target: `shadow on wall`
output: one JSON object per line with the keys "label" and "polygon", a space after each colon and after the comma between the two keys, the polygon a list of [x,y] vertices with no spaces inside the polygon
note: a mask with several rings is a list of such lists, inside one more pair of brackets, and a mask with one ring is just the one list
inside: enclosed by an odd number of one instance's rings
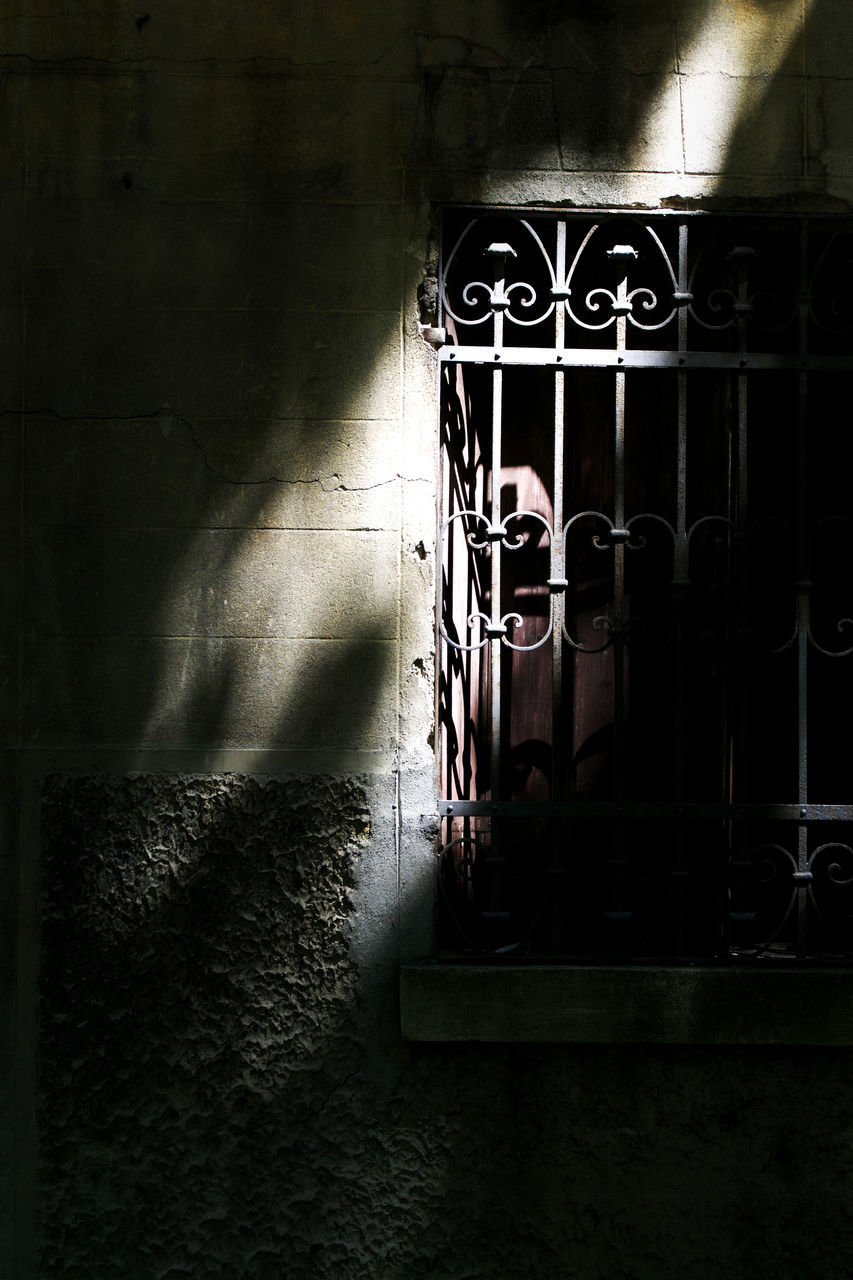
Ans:
{"label": "shadow on wall", "polygon": [[[507,77],[506,100],[490,147],[470,124],[459,124],[459,152],[474,145],[471,161],[493,170],[548,169],[555,163],[565,171],[567,203],[607,203],[597,179],[603,176],[606,193],[623,173],[672,174],[676,197],[682,175],[705,177],[702,196],[727,198],[735,178],[741,200],[750,181],[755,199],[763,196],[765,178],[789,178],[793,192],[807,176],[820,181],[825,173],[809,153],[816,143],[815,118],[829,81],[833,36],[839,24],[824,0],[728,0],[724,5],[707,0],[667,0],[638,7],[611,0],[593,6],[544,0],[522,7],[508,0],[503,9],[507,28],[515,32],[520,60],[548,75],[547,90],[535,95],[521,77]],[[433,117],[445,125],[454,150],[451,111],[433,103]],[[519,202],[518,186],[506,172],[511,204]],[[475,107],[481,99],[469,86],[465,103]],[[501,200],[500,190],[486,181],[490,199]],[[645,198],[641,180],[628,199]],[[462,105],[457,90],[446,94],[454,106]],[[653,203],[662,195],[659,180],[651,189]],[[807,46],[811,57],[808,78],[805,60]]]}
{"label": "shadow on wall", "polygon": [[[352,752],[385,768],[395,748],[400,527],[398,198],[377,190],[348,197],[326,166],[343,169],[342,137],[300,136],[289,116],[277,127],[275,86],[293,104],[293,77],[187,76],[184,113],[172,76],[111,72],[102,126],[146,135],[99,143],[104,155],[141,150],[134,173],[94,199],[75,190],[32,200],[30,311],[50,317],[50,361],[30,369],[27,404],[50,407],[26,415],[26,513],[32,550],[24,584],[27,661],[23,738],[31,745],[127,754],[157,748],[186,749],[190,762],[222,748],[282,749],[311,777],[259,780],[224,776],[52,777],[44,783],[40,1131],[41,1267],[87,1276],[273,1276],[287,1259],[310,1276],[321,1253],[334,1273],[336,1215],[311,1212],[321,1178],[348,1191],[352,1170],[335,1167],[346,1146],[330,1130],[340,1091],[362,1064],[355,1029],[356,981],[350,949],[356,864],[369,833],[368,792],[347,777],[316,776]],[[62,147],[85,168],[82,112],[56,112]],[[343,1110],[350,1132],[368,1123],[348,1100]],[[80,68],[67,93],[85,98],[86,68]],[[369,798],[390,812],[394,785]],[[238,137],[227,133],[230,92]],[[377,271],[370,240],[388,260]],[[296,77],[308,99],[317,87]]]}
{"label": "shadow on wall", "polygon": [[[434,1076],[431,1133],[442,1136],[443,1170],[415,1250],[426,1275],[504,1280],[572,1276],[593,1280],[676,1280],[685,1275],[809,1276],[844,1275],[852,1238],[843,1206],[850,1190],[853,1110],[846,1099],[847,1058],[843,1051],[657,1047],[420,1046],[411,1047],[412,1073]],[[585,157],[604,157],[603,167],[626,168],[625,158],[650,155],[660,133],[648,128],[647,108],[664,129],[666,100],[675,101],[671,119],[686,118],[683,151],[680,127],[660,140],[671,149],[674,184],[681,168],[710,175],[704,190],[712,197],[742,203],[790,183],[790,204],[828,196],[801,183],[812,157],[803,147],[812,88],[803,76],[802,5],[765,3],[646,6],[602,4],[587,19],[587,45],[578,47],[579,7],[562,5],[524,6],[520,29],[532,13],[544,16],[554,59],[571,44],[579,74],[555,73],[554,83],[573,90],[557,108],[562,156],[580,171],[595,167]],[[678,56],[685,73],[681,86],[663,65],[650,65],[645,79],[598,99],[590,127],[583,100],[617,73],[597,74],[603,63],[624,69],[633,29],[642,51],[645,25],[656,12],[662,24],[672,7],[680,15]],[[801,1173],[810,1190],[789,1212],[785,1185]],[[832,1221],[844,1221],[842,1241],[823,1229],[827,1202]],[[806,5],[809,24],[828,14],[828,4]],[[819,1098],[806,1082],[813,1075],[832,1082]],[[791,1116],[792,1096],[808,1098],[805,1109]],[[752,193],[743,175],[757,175]],[[616,39],[610,23],[621,17]]]}
{"label": "shadow on wall", "polygon": [[[47,778],[43,814],[44,877],[41,1066],[44,1082],[41,1114],[43,1267],[64,1274],[135,1275],[269,1275],[275,1257],[301,1258],[318,1223],[287,1203],[318,1154],[314,1119],[330,1106],[353,1064],[351,1007],[357,984],[345,933],[357,857],[370,831],[364,790],[349,778],[271,779],[137,775],[130,777]],[[303,1186],[296,1201],[311,1202],[312,1190]]]}
{"label": "shadow on wall", "polygon": [[[394,700],[386,695],[394,672],[399,542],[399,479],[394,431],[383,422],[348,422],[346,404],[327,407],[342,420],[210,423],[170,412],[96,422],[88,418],[59,425],[46,416],[30,425],[32,469],[40,463],[60,514],[53,526],[43,524],[43,491],[33,498],[35,565],[28,578],[32,677],[25,695],[26,730],[37,745],[214,748],[222,746],[391,749]],[[371,462],[384,447],[383,479],[368,489]],[[192,385],[179,389],[172,399],[192,398]]]}
{"label": "shadow on wall", "polygon": [[[583,1273],[584,1280],[709,1275],[720,1257],[735,1275],[829,1274],[815,1263],[828,1216],[843,1222],[841,1191],[826,1198],[822,1169],[850,1172],[837,1093],[809,1088],[813,1063],[830,1072],[836,1057],[673,1051],[399,1047],[377,1011],[356,1009],[359,989],[346,941],[357,855],[366,837],[368,798],[351,780],[60,778],[46,783],[42,1135],[44,1265],[74,1276],[261,1277],[526,1280]],[[398,207],[379,174],[377,204],[352,197],[355,163],[331,128],[300,137],[291,120],[277,131],[273,79],[260,87],[248,134],[264,142],[221,177],[228,200],[211,200],[206,161],[227,139],[221,84],[196,111],[192,161],[174,125],[146,180],[165,183],[153,213],[140,177],[93,205],[74,194],[40,212],[66,221],[38,250],[61,262],[69,241],[100,244],[112,305],[90,281],[55,335],[61,366],[43,373],[37,401],[57,408],[28,423],[28,463],[48,487],[26,498],[46,590],[28,588],[34,677],[26,709],[31,740],[48,744],[387,750],[395,745],[398,520],[397,396],[387,369],[398,361]],[[505,22],[552,72],[546,96],[554,148],[566,168],[619,169],[664,129],[676,80],[669,5],[505,5]],[[541,98],[526,91],[462,40],[452,76],[438,63],[415,150],[435,165],[479,164],[490,200],[489,170],[522,161]],[[742,99],[722,150],[743,157],[774,83],[766,77],[760,96]],[[522,98],[533,113],[512,136],[492,136],[490,120],[512,119]],[[699,35],[716,6],[701,0],[676,8]],[[457,115],[456,106],[483,104],[492,92],[496,115]],[[786,1169],[811,1189],[806,1201],[786,1195]],[[147,306],[119,306],[120,289],[151,295]],[[657,133],[644,134],[647,108],[663,101]],[[42,305],[63,312],[60,284]],[[790,1097],[798,1097],[798,1131],[790,1132]],[[792,48],[778,75],[794,77]],[[346,314],[330,303],[349,290]]]}
{"label": "shadow on wall", "polygon": [[[129,133],[145,140],[138,173],[98,200],[74,194],[35,203],[31,309],[52,316],[51,360],[30,371],[29,402],[53,406],[59,417],[33,415],[29,425],[27,514],[35,536],[36,559],[25,585],[30,633],[24,736],[42,745],[131,744],[142,746],[389,747],[393,728],[370,734],[395,679],[400,480],[399,383],[399,147],[437,167],[482,166],[482,190],[494,199],[489,174],[502,167],[522,172],[535,137],[552,164],[585,172],[683,167],[712,172],[801,173],[803,89],[797,34],[801,2],[737,4],[721,12],[706,0],[681,0],[676,40],[670,3],[627,7],[614,1],[600,5],[505,5],[503,50],[407,34],[425,57],[452,57],[450,65],[420,68],[430,113],[403,89],[381,109],[403,117],[388,133],[389,171],[356,176],[363,146],[344,156],[345,140],[380,124],[361,89],[347,129],[339,105],[305,138],[292,117],[279,121],[273,108],[276,77],[235,76],[189,89],[182,128],[174,127],[175,86],[153,73],[122,79]],[[60,146],[75,158],[82,149],[72,114],[61,112]],[[513,55],[538,68],[535,76],[508,73]],[[281,101],[294,106],[299,90],[288,76]],[[681,118],[691,154],[681,155]]]}

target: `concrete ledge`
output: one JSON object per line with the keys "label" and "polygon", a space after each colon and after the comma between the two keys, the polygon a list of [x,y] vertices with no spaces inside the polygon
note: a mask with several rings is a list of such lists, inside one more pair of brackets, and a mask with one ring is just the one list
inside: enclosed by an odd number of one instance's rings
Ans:
{"label": "concrete ledge", "polygon": [[853,971],[832,969],[522,966],[514,967],[425,963],[400,968],[401,1026],[404,1040],[507,1042],[853,1045]]}

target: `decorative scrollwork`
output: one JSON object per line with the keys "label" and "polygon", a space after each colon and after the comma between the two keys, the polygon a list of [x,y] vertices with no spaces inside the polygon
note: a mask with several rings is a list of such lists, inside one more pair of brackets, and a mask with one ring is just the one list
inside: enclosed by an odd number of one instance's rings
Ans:
{"label": "decorative scrollwork", "polygon": [[[812,597],[817,588],[811,578],[792,583],[795,592],[806,597],[805,605],[794,602],[796,617],[789,622],[790,630],[785,641],[769,651],[774,654],[781,654],[793,646],[800,635],[805,635],[810,648],[825,658],[843,658],[853,655],[853,645],[838,649],[831,648],[819,641],[814,633]],[[819,521],[810,531],[810,540],[833,525],[846,525],[853,529],[853,523],[846,517],[831,516]],[[853,618],[845,616],[839,617],[835,616],[829,624],[832,630],[841,635],[853,631]],[[819,563],[821,558],[812,545],[811,550],[812,560]]]}
{"label": "decorative scrollwork", "polygon": [[845,857],[849,865],[848,874],[844,874],[839,860],[828,862],[824,870],[826,880],[830,886],[839,889],[853,888],[853,848],[841,842],[833,841],[824,844],[814,849],[810,858],[810,865],[813,870],[821,857],[826,858],[834,852]]}
{"label": "decorative scrollwork", "polygon": [[853,234],[848,229],[831,235],[820,253],[809,283],[809,290],[804,302],[807,306],[810,320],[824,334],[842,335],[850,333],[853,328]]}
{"label": "decorative scrollwork", "polygon": [[[606,541],[602,540],[601,535],[595,534],[592,538],[592,544],[596,551],[610,551],[616,546],[623,546],[630,551],[637,551],[643,549],[646,544],[646,539],[641,535],[634,535],[631,527],[634,521],[643,517],[641,516],[627,522],[624,527],[611,526],[606,536]],[[659,518],[651,516],[652,519]]]}
{"label": "decorative scrollwork", "polygon": [[[532,651],[544,645],[553,632],[553,619],[549,619],[546,633],[531,643],[517,644],[510,639],[510,633],[524,627],[524,617],[516,610],[511,610],[496,620],[480,608],[467,613],[466,624],[469,634],[479,627],[481,633],[479,638],[468,644],[450,633],[444,614],[444,586],[442,582],[439,612],[439,630],[442,637],[451,648],[470,652],[484,648],[493,640],[499,640],[510,649],[521,652]],[[554,538],[550,523],[539,513],[528,510],[514,511],[505,516],[501,524],[495,524],[481,511],[466,509],[456,512],[444,522],[441,538],[445,544],[449,529],[458,521],[471,520],[483,529],[480,535],[475,528],[464,534],[466,544],[474,551],[488,551],[497,543],[510,553],[517,553],[527,547],[530,534],[523,529],[513,535],[507,525],[512,521],[531,520],[541,525],[549,539]],[[547,591],[548,583],[543,580],[542,587]]]}
{"label": "decorative scrollwork", "polygon": [[721,228],[696,256],[689,278],[689,292],[693,295],[688,310],[692,319],[705,331],[723,331],[744,322],[766,333],[778,333],[792,323],[797,313],[797,270],[780,241],[768,234],[767,229],[747,222]]}
{"label": "decorative scrollwork", "polygon": [[[581,653],[599,653],[610,647],[614,639],[613,622],[603,614],[593,619],[592,626],[595,631],[605,631],[606,635],[605,643],[601,645],[585,645],[577,637],[572,635],[565,620],[562,626],[563,636],[572,648]],[[568,539],[571,530],[585,520],[599,521],[604,524],[607,538],[615,528],[613,521],[601,511],[588,510],[574,514],[565,525],[563,531],[563,552],[564,560],[568,560]],[[598,533],[592,533],[589,537],[589,545],[595,551],[607,551],[612,549],[612,544],[606,544]]]}
{"label": "decorative scrollwork", "polygon": [[[575,253],[566,280],[566,309],[573,322],[587,331],[603,330],[611,326],[620,315],[624,315],[632,326],[647,331],[661,329],[672,320],[680,303],[677,297],[678,283],[670,260],[658,235],[649,225],[616,221],[591,226]],[[616,237],[625,235],[627,230],[631,237],[631,243],[616,241]],[[640,269],[646,273],[645,278],[634,284],[633,278]],[[608,283],[601,283],[594,277],[603,275]],[[640,250],[636,244],[647,246]]]}
{"label": "decorative scrollwork", "polygon": [[[816,641],[810,627],[808,633],[809,644],[812,648],[823,656],[832,658],[847,657],[853,655],[853,646],[838,650],[831,650],[821,645]],[[838,632],[842,633],[853,629],[853,619],[844,617],[838,620],[835,625]]]}
{"label": "decorative scrollwork", "polygon": [[[458,325],[469,326],[483,325],[500,311],[510,323],[528,327],[543,323],[555,308],[554,290],[556,286],[553,265],[540,237],[526,219],[505,217],[472,219],[463,230],[448,256],[443,276],[442,297],[444,310]],[[491,258],[494,269],[494,279],[491,283],[481,279],[465,280],[464,275],[482,255]],[[508,234],[504,241],[494,239],[495,231]],[[527,278],[510,278],[518,272],[524,272]],[[532,249],[533,261],[528,260]]]}
{"label": "decorative scrollwork", "polygon": [[[469,306],[477,307],[476,291],[483,291],[488,301],[491,311],[508,311],[512,301],[511,294],[520,291],[519,306],[530,307],[536,303],[536,291],[528,282],[520,281],[507,285],[502,280],[496,285],[489,285],[481,281],[473,281],[466,285],[462,292],[463,301]],[[481,319],[466,320],[455,314],[448,306],[450,313],[459,324],[479,324],[488,317],[484,315]],[[514,322],[524,324],[537,322],[527,321],[513,315]]]}
{"label": "decorative scrollwork", "polygon": [[697,519],[686,532],[686,537],[688,548],[689,548],[697,531],[701,528],[717,524],[729,530],[734,530],[734,522],[728,517],[717,515],[709,515]]}
{"label": "decorative scrollwork", "polygon": [[[552,529],[546,518],[539,513],[531,510],[522,509],[507,514],[504,518],[504,526],[508,525],[510,521],[528,519],[541,524],[550,541],[553,536]],[[519,551],[528,543],[523,531],[516,535],[516,540],[510,543],[508,531],[502,538],[502,544],[508,551]]]}
{"label": "decorative scrollwork", "polygon": [[848,514],[847,445],[838,388],[849,370],[853,309],[853,219],[624,213],[452,211],[444,219],[446,257],[437,296],[451,341],[436,357],[443,367],[444,524],[441,534],[439,712],[445,850],[441,854],[443,947],[456,932],[467,950],[494,957],[520,949],[554,958],[611,956],[853,962],[853,809],[845,803],[849,751],[841,723],[853,675],[827,659],[853,656],[853,523]]}
{"label": "decorative scrollwork", "polygon": [[[840,551],[842,557],[853,549],[853,523],[848,516],[832,515],[819,520],[810,530],[810,559],[813,572],[813,583],[809,584],[814,600],[813,612],[817,613],[823,596],[829,597],[824,603],[824,624],[829,623],[829,629],[840,635],[850,632],[853,627],[853,619],[848,616],[838,617],[843,599],[850,596],[846,587],[847,575],[840,567],[844,562],[837,559]],[[822,656],[832,658],[853,656],[853,644],[839,650],[820,643],[814,633],[813,617],[810,611],[808,630],[809,645]]]}
{"label": "decorative scrollwork", "polygon": [[[759,845],[750,850],[749,857],[756,870],[755,878],[757,883],[766,885],[776,880],[780,874],[779,860],[789,870],[792,876],[797,870],[797,860],[791,851],[784,846],[776,843],[767,842]],[[774,859],[773,854],[780,856]]]}

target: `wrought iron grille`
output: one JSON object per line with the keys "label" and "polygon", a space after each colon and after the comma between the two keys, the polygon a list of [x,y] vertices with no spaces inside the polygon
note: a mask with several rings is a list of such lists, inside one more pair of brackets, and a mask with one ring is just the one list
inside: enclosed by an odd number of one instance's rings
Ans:
{"label": "wrought iron grille", "polygon": [[446,216],[439,299],[443,499],[438,609],[441,800],[440,949],[447,954],[574,959],[848,961],[853,960],[853,823],[850,710],[853,705],[853,540],[849,387],[853,325],[853,224],[843,219],[474,213],[456,210]]}

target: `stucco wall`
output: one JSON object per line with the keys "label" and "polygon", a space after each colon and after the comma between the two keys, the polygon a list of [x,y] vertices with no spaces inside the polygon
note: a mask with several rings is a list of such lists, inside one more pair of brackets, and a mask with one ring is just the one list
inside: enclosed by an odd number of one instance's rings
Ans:
{"label": "stucco wall", "polygon": [[[435,263],[435,206],[445,201],[670,207],[706,203],[846,209],[853,193],[850,96],[853,18],[844,0],[656,0],[650,3],[285,3],[257,8],[196,0],[167,8],[26,1],[0,22],[2,210],[0,463],[2,908],[0,1063],[0,1275],[403,1277],[626,1277],[847,1275],[851,1119],[845,1051],[403,1047],[396,1027],[395,964],[429,948],[434,800],[432,611],[436,447],[433,354],[418,335],[416,286]],[[297,928],[295,875],[314,890]]]}
{"label": "stucco wall", "polygon": [[369,1053],[357,1027],[354,975],[343,944],[351,883],[366,833],[364,796],[351,784],[299,779],[286,784],[136,777],[119,781],[46,779],[43,847],[50,884],[44,917],[42,1146],[45,1274],[116,1276],[496,1276],[711,1276],[718,1267],[754,1275],[847,1275],[852,1110],[828,1084],[843,1081],[845,1057],[830,1053],[558,1049],[419,1048],[404,1052],[387,1037],[382,1056]]}
{"label": "stucco wall", "polygon": [[359,1001],[353,894],[369,837],[367,792],[358,782],[337,778],[57,777],[44,778],[40,1076],[41,1274],[104,1278],[187,1276],[346,1278],[473,1277],[679,1280],[686,1274],[846,1278],[853,1235],[848,1205],[853,1165],[853,1109],[846,1086],[848,1051],[515,1046],[401,1046],[381,998]]}

